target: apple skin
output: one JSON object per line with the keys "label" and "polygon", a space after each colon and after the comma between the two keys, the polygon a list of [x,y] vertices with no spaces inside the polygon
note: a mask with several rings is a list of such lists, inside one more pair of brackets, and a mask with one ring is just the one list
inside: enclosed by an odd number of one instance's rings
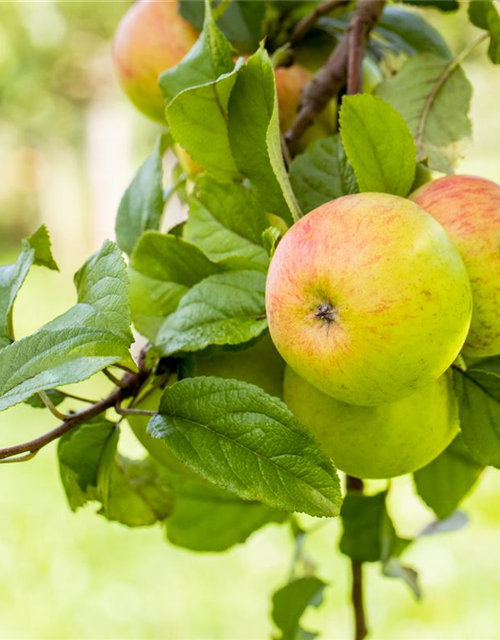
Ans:
{"label": "apple skin", "polygon": [[198,38],[198,31],[178,13],[178,3],[174,0],[154,2],[139,0],[126,13],[117,27],[113,44],[113,58],[116,74],[121,87],[135,106],[148,117],[156,121],[165,122],[165,108],[163,96],[158,85],[158,78],[160,73],[178,64],[191,48]]}
{"label": "apple skin", "polygon": [[[294,123],[299,108],[302,91],[312,78],[312,73],[300,64],[296,63],[288,67],[280,67],[275,70],[275,77],[280,119],[280,126],[282,133],[288,131]],[[336,101],[332,100],[316,119],[314,123],[306,131],[300,142],[300,147],[303,148],[317,139],[330,135],[335,132],[337,115]]]}
{"label": "apple skin", "polygon": [[[209,358],[201,358],[197,359],[196,375],[215,376],[226,378],[234,378],[257,385],[264,389],[268,394],[282,398],[285,364],[267,335],[254,346],[244,351],[228,352],[222,352]],[[192,472],[172,454],[162,440],[152,438],[147,432],[149,417],[145,416],[128,416],[127,419],[135,435],[147,451],[157,460],[182,476],[190,478],[199,477]],[[156,389],[137,404],[135,408],[157,411],[163,389]],[[176,380],[174,375],[168,384],[173,384]]]}
{"label": "apple skin", "polygon": [[452,175],[444,177],[425,185],[411,195],[412,199],[431,214],[445,229],[463,259],[471,281],[473,308],[471,327],[463,351],[467,356],[484,357],[500,354],[500,185],[480,177]]}
{"label": "apple skin", "polygon": [[379,84],[383,81],[384,77],[380,68],[370,55],[363,58],[362,71],[362,84],[364,93],[372,93]]}
{"label": "apple skin", "polygon": [[284,360],[307,381],[331,396],[348,403],[370,406],[391,402],[408,396],[440,377],[453,362],[463,346],[470,324],[472,302],[468,276],[462,260],[442,227],[422,209],[410,201],[396,196],[377,193],[363,193],[343,197],[322,205],[299,220],[281,240],[271,261],[266,288],[266,307],[271,337]]}
{"label": "apple skin", "polygon": [[389,478],[410,473],[426,465],[438,456],[451,442],[459,430],[458,404],[453,389],[452,374],[448,372],[430,384],[410,396],[395,402],[372,407],[364,407],[343,403],[323,393],[298,376],[291,368],[286,367],[283,398],[299,421],[310,430],[339,469],[354,477],[363,478]]}

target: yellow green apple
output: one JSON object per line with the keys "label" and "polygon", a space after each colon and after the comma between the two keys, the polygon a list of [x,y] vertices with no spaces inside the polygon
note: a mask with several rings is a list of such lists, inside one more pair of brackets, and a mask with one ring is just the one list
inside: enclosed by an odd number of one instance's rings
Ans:
{"label": "yellow green apple", "polygon": [[146,0],[139,0],[127,12],[118,25],[113,42],[113,58],[116,74],[121,87],[135,106],[149,118],[161,122],[165,121],[165,110],[164,99],[158,85],[158,78],[161,73],[179,63],[197,40],[199,34],[192,25],[181,17],[178,11],[178,3],[174,0],[154,2]]}
{"label": "yellow green apple", "polygon": [[410,473],[428,464],[442,452],[458,433],[459,426],[458,407],[450,371],[410,396],[394,402],[373,407],[358,406],[341,402],[321,392],[287,367],[285,374],[284,399],[299,421],[311,431],[338,468],[350,475],[361,478],[388,478]]}
{"label": "yellow green apple", "polygon": [[468,276],[461,258],[441,225],[415,203],[397,196],[378,193],[363,193],[342,197],[320,206],[299,220],[281,240],[271,261],[266,288],[266,307],[271,337],[282,357],[296,372],[325,393],[345,402],[361,405],[378,405],[406,397],[440,377],[453,362],[463,346],[470,324],[472,302]]}
{"label": "yellow green apple", "polygon": [[471,281],[473,308],[471,327],[464,348],[464,353],[471,356],[482,357],[500,354],[500,185],[479,177],[454,175],[441,178],[423,186],[410,197],[433,216],[445,229],[463,259]]}
{"label": "yellow green apple", "polygon": [[362,85],[364,93],[372,93],[375,89],[383,80],[383,75],[381,69],[371,56],[366,55],[363,60],[362,69]]}
{"label": "yellow green apple", "polygon": [[[270,395],[282,397],[285,364],[267,335],[254,346],[244,351],[222,352],[208,358],[197,358],[195,375],[212,376],[238,379],[259,386]],[[148,416],[130,415],[127,419],[135,435],[148,452],[156,459],[181,475],[191,478],[194,474],[171,454],[168,448],[161,440],[153,438],[147,433]],[[157,411],[163,390],[155,389],[152,393],[146,394],[143,400],[138,403],[135,408]],[[174,375],[169,381],[170,385],[177,380]]]}

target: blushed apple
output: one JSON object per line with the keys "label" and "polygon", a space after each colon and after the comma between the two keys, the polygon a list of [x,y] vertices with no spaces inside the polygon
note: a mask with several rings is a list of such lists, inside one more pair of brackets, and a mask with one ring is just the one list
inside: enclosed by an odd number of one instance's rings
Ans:
{"label": "blushed apple", "polygon": [[470,277],[473,303],[473,313],[470,331],[465,344],[464,353],[471,356],[482,357],[500,354],[500,185],[480,177],[455,175],[441,178],[423,186],[410,197],[426,210],[443,226],[462,257]]}
{"label": "blushed apple", "polygon": [[139,0],[129,9],[120,22],[115,33],[113,48],[113,59],[117,77],[121,87],[136,107],[148,117],[159,122],[165,122],[165,108],[163,96],[158,85],[158,78],[161,72],[171,68],[180,62],[198,39],[198,31],[178,13],[178,3],[174,0],[153,2],[145,0]]}
{"label": "blushed apple", "polygon": [[458,433],[459,425],[458,404],[454,393],[451,373],[447,373],[410,396],[394,402],[373,407],[363,407],[341,402],[323,393],[296,374],[291,368],[287,367],[285,374],[284,399],[299,421],[312,432],[339,469],[354,477],[365,478],[389,478],[413,472],[429,463],[443,451]]}
{"label": "blushed apple", "polygon": [[462,348],[469,329],[472,305],[469,279],[462,260],[442,227],[425,211],[410,201],[396,196],[377,193],[363,193],[343,197],[322,205],[299,220],[286,234],[278,245],[269,269],[266,290],[266,305],[271,337],[282,357],[295,371],[320,390],[342,401],[360,405],[374,405],[391,402],[410,395],[440,377],[452,363]]}

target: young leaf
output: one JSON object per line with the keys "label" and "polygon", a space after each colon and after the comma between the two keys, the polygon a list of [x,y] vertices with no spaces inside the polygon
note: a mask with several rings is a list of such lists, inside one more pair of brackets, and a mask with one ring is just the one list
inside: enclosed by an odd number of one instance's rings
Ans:
{"label": "young leaf", "polygon": [[266,275],[260,272],[254,271],[233,271],[207,277],[185,294],[174,313],[167,317],[158,331],[155,344],[164,356],[184,351],[191,352],[200,351],[211,345],[237,345],[251,341],[263,333],[267,327],[264,297]]}
{"label": "young leaf", "polygon": [[175,487],[173,510],[167,521],[167,537],[173,544],[196,551],[209,552],[223,551],[237,544],[243,543],[252,533],[271,522],[282,522],[287,516],[286,512],[271,508],[256,502],[243,500],[218,487],[187,482],[188,483],[178,483]]}
{"label": "young leaf", "polygon": [[242,264],[246,264],[246,268],[266,271],[269,263],[269,257],[263,246],[262,234],[270,225],[264,209],[251,191],[241,184],[221,184],[205,175],[197,181],[197,194],[190,199],[190,214],[184,230],[184,238],[200,246],[210,259],[218,263],[230,264],[231,260],[237,259]]}
{"label": "young leaf", "polygon": [[44,266],[52,270],[59,270],[52,256],[50,240],[46,226],[41,226],[33,235],[23,241],[21,251],[16,262],[12,264],[0,266],[0,349],[9,344],[14,340],[12,321],[12,313],[15,300],[20,289],[25,280],[31,266],[35,265]]}
{"label": "young leaf", "polygon": [[[202,35],[189,53],[179,65],[161,75],[160,85],[167,102],[166,114],[169,126],[174,138],[200,166],[216,178],[224,182],[230,182],[239,177],[239,173],[231,153],[227,129],[228,107],[229,98],[239,71],[239,65],[234,66],[232,46],[215,24],[210,9],[206,13]],[[206,7],[211,7],[207,1]]]}
{"label": "young leaf", "polygon": [[340,543],[340,551],[356,562],[374,562],[381,561],[383,574],[389,577],[403,578],[418,599],[421,595],[415,571],[400,564],[398,558],[412,541],[408,539],[400,538],[397,533],[386,509],[386,492],[370,496],[350,492],[345,497],[341,513],[343,525],[343,533]]}
{"label": "young leaf", "polygon": [[354,170],[361,191],[383,192],[403,196],[407,195],[414,180],[416,165],[416,151],[412,135],[402,117],[388,104],[379,98],[368,94],[347,96],[343,99],[340,115],[341,136],[347,157]]}
{"label": "young leaf", "polygon": [[481,465],[474,461],[464,443],[460,434],[444,452],[428,465],[414,473],[414,479],[417,491],[426,504],[431,508],[439,519],[444,520],[454,513],[462,501],[469,492],[478,479],[483,469]]}
{"label": "young leaf", "polygon": [[454,62],[429,54],[424,54],[408,59],[397,74],[393,78],[382,83],[376,88],[376,94],[392,105],[403,117],[415,138],[418,161],[427,160],[430,168],[445,172],[451,172],[453,168],[451,162],[448,147],[470,134],[471,127],[468,115],[472,92],[471,87],[461,67],[454,68]]}
{"label": "young leaf", "polygon": [[116,244],[106,241],[98,253],[91,257],[75,277],[78,294],[78,303],[62,315],[42,327],[38,331],[7,346],[0,352],[0,411],[22,402],[37,392],[84,380],[111,364],[122,360],[131,362],[128,348],[132,340],[129,321],[126,268]]}
{"label": "young leaf", "polygon": [[58,442],[58,458],[61,478],[70,506],[74,511],[90,499],[96,499],[97,495],[98,475],[105,447],[111,442],[117,443],[119,431],[115,423],[110,422],[101,416],[84,424],[63,436]]}
{"label": "young leaf", "polygon": [[286,405],[276,398],[269,396],[257,386],[238,381],[211,377],[197,377],[184,380],[166,388],[160,403],[160,414],[150,421],[148,431],[153,437],[162,438],[175,456],[190,468],[208,480],[224,487],[246,500],[257,500],[277,509],[305,512],[317,516],[338,516],[341,500],[339,481],[332,463],[323,453],[311,434],[294,417]]}
{"label": "young leaf", "polygon": [[163,170],[162,161],[164,153],[170,142],[168,134],[163,133],[159,136],[154,153],[150,155],[139,169],[123,196],[120,203],[116,220],[116,236],[119,247],[127,254],[131,254],[138,240],[143,232],[149,229],[158,229],[164,206],[163,181]]}
{"label": "young leaf", "polygon": [[466,445],[476,462],[483,466],[491,465],[500,468],[500,376],[490,371],[477,369],[473,367],[464,372],[458,370],[454,370],[454,382],[459,404],[461,431]]}
{"label": "young leaf", "polygon": [[494,3],[490,0],[470,0],[468,11],[470,20],[475,26],[488,32],[490,36],[490,43],[488,51],[488,55],[494,64],[500,64],[500,16]]}
{"label": "young leaf", "polygon": [[278,107],[273,67],[267,52],[262,46],[240,70],[229,103],[229,138],[234,158],[240,172],[251,181],[268,212],[281,216],[289,224],[299,217],[300,211],[292,190],[282,157]]}
{"label": "young leaf", "polygon": [[375,29],[376,34],[384,39],[399,51],[405,52],[409,55],[415,55],[419,53],[428,52],[447,59],[451,59],[451,53],[445,41],[439,32],[433,27],[419,14],[395,6],[389,5],[384,8],[384,12],[379,20]]}
{"label": "young leaf", "polygon": [[151,457],[143,460],[131,460],[117,453],[110,468],[108,480],[100,488],[99,497],[102,503],[101,515],[105,516],[108,520],[117,521],[130,527],[150,526],[167,518],[171,511],[173,498],[171,488],[166,476],[162,472],[161,465],[157,464]]}
{"label": "young leaf", "polygon": [[324,588],[328,585],[314,575],[295,579],[274,593],[272,600],[273,604],[272,615],[273,620],[280,631],[280,636],[275,640],[299,640],[303,638],[312,639],[316,637],[318,633],[302,630],[299,621],[309,606],[319,607],[322,602]]}
{"label": "young leaf", "polygon": [[167,105],[178,95],[186,90],[214,82],[219,77],[232,71],[234,67],[233,57],[235,52],[231,44],[216,25],[210,9],[205,15],[202,33],[192,48],[179,64],[169,70],[162,73],[159,80],[160,87],[165,98]]}
{"label": "young leaf", "polygon": [[318,140],[310,145],[305,152],[295,157],[290,168],[290,180],[300,206],[305,213],[331,200],[345,195],[359,192],[354,172],[346,157],[340,136],[336,135]]}
{"label": "young leaf", "polygon": [[222,269],[215,264],[196,246],[176,236],[151,231],[144,234],[139,241],[131,257],[129,270],[130,284],[130,301],[133,322],[139,332],[150,340],[155,341],[157,333],[165,318],[175,310],[182,297],[193,286],[208,276],[221,272]]}
{"label": "young leaf", "polygon": [[[221,17],[216,20],[220,29],[239,51],[251,52],[255,50],[263,36],[263,24],[266,13],[266,3],[261,0],[232,0]],[[197,28],[201,29],[203,23],[204,9],[204,3],[190,0],[180,0],[180,13]]]}

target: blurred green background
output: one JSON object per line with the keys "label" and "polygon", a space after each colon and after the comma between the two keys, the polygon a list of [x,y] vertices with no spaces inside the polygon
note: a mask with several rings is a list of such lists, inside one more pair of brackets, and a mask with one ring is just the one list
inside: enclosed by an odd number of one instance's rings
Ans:
{"label": "blurred green background", "polygon": [[[31,463],[0,466],[0,638],[8,640],[124,640],[265,640],[273,633],[269,615],[271,593],[287,579],[293,548],[288,528],[273,525],[253,535],[247,544],[222,554],[193,554],[166,543],[161,528],[133,530],[105,521],[89,508],[72,515],[66,503],[55,462],[55,448],[46,448]],[[26,335],[73,303],[72,274],[105,237],[112,237],[115,212],[121,195],[142,158],[152,147],[156,129],[132,108],[116,86],[110,59],[110,41],[114,28],[130,2],[1,2],[0,16],[0,263],[13,261],[21,238],[32,232],[41,221],[48,225],[62,274],[33,269],[14,312],[17,336]],[[404,556],[405,562],[420,570],[424,601],[416,603],[404,584],[381,577],[375,565],[367,569],[367,608],[374,640],[500,639],[500,544],[500,474],[489,470],[464,506],[471,522],[463,531],[419,539]],[[475,140],[462,145],[459,171],[477,174],[500,182],[498,107],[500,72],[489,63],[481,50],[464,64],[475,90],[472,112]],[[339,533],[338,523],[330,521],[309,537],[306,550],[329,586],[322,608],[306,613],[305,627],[322,630],[322,638],[343,640],[351,637],[351,613],[349,607],[349,563],[334,549]],[[432,515],[412,493],[410,481],[405,477],[394,482],[390,507],[401,534],[411,536],[432,520]],[[23,405],[0,415],[0,445],[5,446],[34,436],[55,425],[52,417]],[[425,15],[443,31],[455,52],[476,35],[461,17],[443,16],[431,10]],[[79,386],[88,394],[103,394],[107,383],[103,377]],[[125,447],[135,448],[125,433]],[[307,527],[317,525],[312,519],[303,520]]]}

